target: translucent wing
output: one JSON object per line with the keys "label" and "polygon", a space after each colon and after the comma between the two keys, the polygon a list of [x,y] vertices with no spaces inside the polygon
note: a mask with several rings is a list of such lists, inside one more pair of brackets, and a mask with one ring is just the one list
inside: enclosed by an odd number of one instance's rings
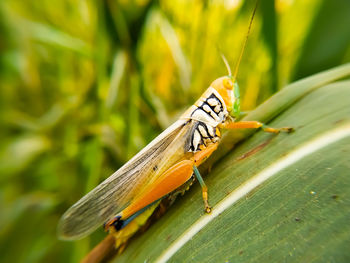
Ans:
{"label": "translucent wing", "polygon": [[98,227],[113,217],[127,206],[142,188],[146,185],[153,182],[156,178],[177,161],[184,158],[186,154],[185,148],[191,128],[193,125],[193,121],[179,120],[167,129],[117,171],[81,199],[69,209],[66,212],[62,217],[58,226],[58,233],[61,239],[78,239],[83,237],[94,231]]}

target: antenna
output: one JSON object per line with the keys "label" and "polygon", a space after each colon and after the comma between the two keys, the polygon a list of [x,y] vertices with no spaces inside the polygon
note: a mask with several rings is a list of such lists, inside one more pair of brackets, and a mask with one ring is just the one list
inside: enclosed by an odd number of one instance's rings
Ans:
{"label": "antenna", "polygon": [[[243,55],[246,45],[248,39],[252,24],[257,8],[259,0],[257,0],[251,17],[249,25],[247,34],[242,47],[241,52],[239,56],[239,58],[234,70],[233,78],[236,79],[236,78],[238,71],[241,60],[243,56]],[[226,62],[225,63],[226,65]]]}
{"label": "antenna", "polygon": [[225,65],[228,72],[228,75],[231,76],[232,76],[232,74],[230,66],[226,58],[223,53],[220,52],[221,57]]}

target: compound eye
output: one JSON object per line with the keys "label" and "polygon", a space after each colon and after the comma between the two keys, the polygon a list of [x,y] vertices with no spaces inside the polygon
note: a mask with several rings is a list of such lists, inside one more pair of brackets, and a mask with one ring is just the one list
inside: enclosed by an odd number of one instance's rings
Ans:
{"label": "compound eye", "polygon": [[232,90],[234,86],[234,85],[231,79],[227,78],[223,79],[223,84],[226,89],[228,89]]}

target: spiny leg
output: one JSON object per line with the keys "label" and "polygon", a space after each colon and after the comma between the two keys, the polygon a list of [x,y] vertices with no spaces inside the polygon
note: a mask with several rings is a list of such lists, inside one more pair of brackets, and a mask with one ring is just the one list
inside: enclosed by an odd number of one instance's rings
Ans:
{"label": "spiny leg", "polygon": [[211,212],[211,208],[208,202],[208,189],[196,166],[193,166],[193,170],[195,175],[201,186],[202,190],[202,194],[205,207],[205,211],[206,213],[210,213]]}
{"label": "spiny leg", "polygon": [[263,123],[256,121],[241,121],[239,122],[231,122],[225,123],[221,125],[221,128],[228,129],[238,129],[253,128],[258,129],[256,128],[261,128],[264,130],[262,131],[273,133],[288,132],[288,133],[293,131],[293,128],[290,127],[274,128],[268,126]]}

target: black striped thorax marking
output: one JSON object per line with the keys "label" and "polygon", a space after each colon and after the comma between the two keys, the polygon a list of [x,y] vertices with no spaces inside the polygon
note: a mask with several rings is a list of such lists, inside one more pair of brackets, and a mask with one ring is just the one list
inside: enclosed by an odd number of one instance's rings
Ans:
{"label": "black striped thorax marking", "polygon": [[218,142],[220,139],[220,137],[216,127],[211,126],[203,122],[197,122],[194,126],[192,130],[191,137],[190,135],[189,147],[188,151],[191,152],[196,152],[201,150],[209,145],[209,144]]}
{"label": "black striped thorax marking", "polygon": [[224,121],[226,118],[228,114],[226,110],[226,107],[224,107],[223,103],[213,92],[209,97],[203,100],[192,113],[191,116],[194,119],[201,120],[205,121],[206,119],[210,123],[214,121],[218,124]]}

